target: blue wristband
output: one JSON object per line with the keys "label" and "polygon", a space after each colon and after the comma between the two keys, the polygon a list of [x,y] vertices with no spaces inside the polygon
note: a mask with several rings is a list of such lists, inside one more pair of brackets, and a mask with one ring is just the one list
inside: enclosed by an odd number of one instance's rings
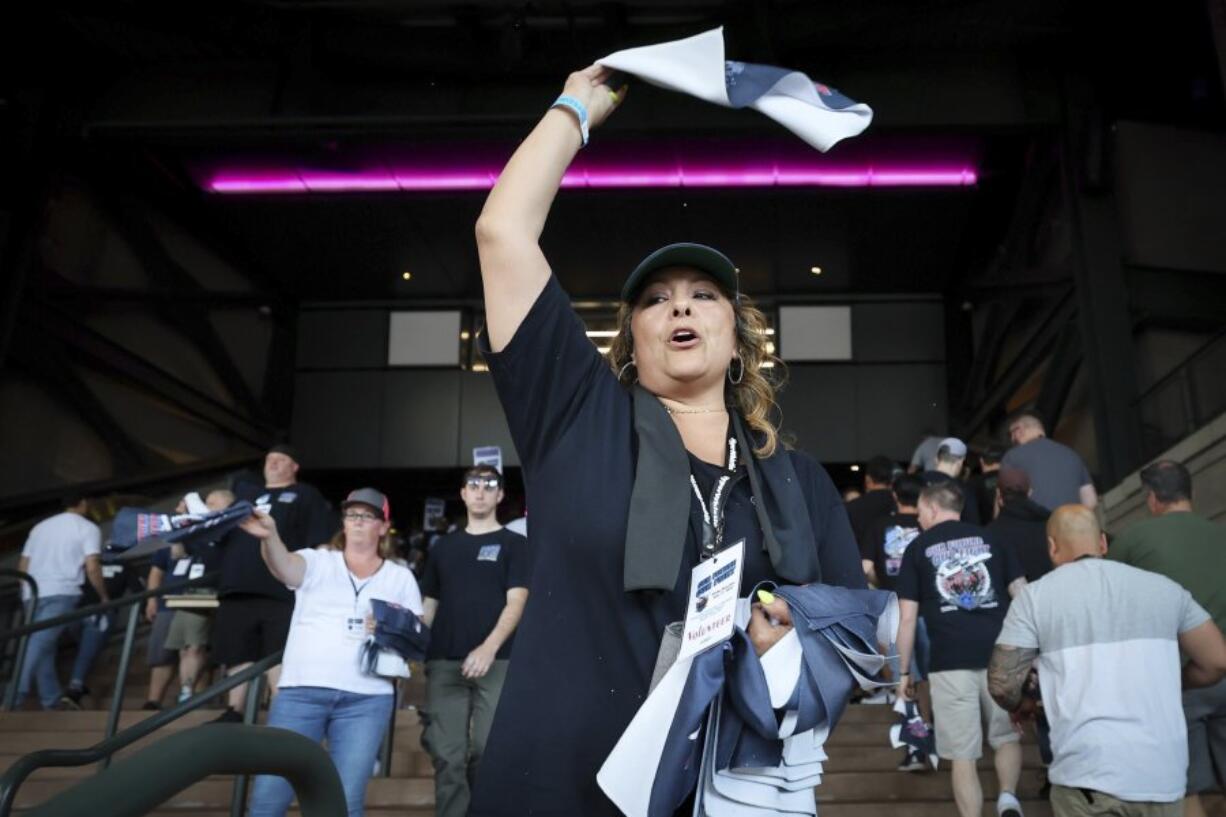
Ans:
{"label": "blue wristband", "polygon": [[589,139],[589,118],[587,109],[580,101],[568,95],[562,95],[549,107],[554,108],[564,108],[572,112],[577,117],[583,146],[587,146]]}

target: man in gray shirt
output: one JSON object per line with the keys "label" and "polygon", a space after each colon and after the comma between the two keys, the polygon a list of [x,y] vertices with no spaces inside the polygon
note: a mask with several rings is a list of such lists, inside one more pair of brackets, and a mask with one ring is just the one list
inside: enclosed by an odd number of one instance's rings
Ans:
{"label": "man in gray shirt", "polygon": [[1098,497],[1087,467],[1078,454],[1070,448],[1047,437],[1042,420],[1032,411],[1023,411],[1014,415],[1009,424],[1010,437],[1015,446],[1005,454],[1001,465],[1025,471],[1029,476],[1032,488],[1031,500],[1051,511],[1062,504],[1078,503],[1092,509],[1097,505]]}
{"label": "man in gray shirt", "polygon": [[[1226,674],[1226,641],[1207,613],[1188,592],[1170,579],[1102,558],[1107,545],[1093,512],[1080,505],[1063,505],[1052,514],[1047,526],[1050,554],[1057,569],[1022,590],[1009,609],[988,666],[988,689],[994,700],[1018,719],[1033,713],[1035,701],[1023,693],[1034,661],[1038,657],[1038,684],[1051,731],[1053,758],[1048,777],[1053,784],[1051,800],[1055,817],[1086,817],[1109,814],[1125,817],[1181,817],[1188,755],[1180,689],[1211,685]],[[1180,672],[1180,651],[1191,659]]]}

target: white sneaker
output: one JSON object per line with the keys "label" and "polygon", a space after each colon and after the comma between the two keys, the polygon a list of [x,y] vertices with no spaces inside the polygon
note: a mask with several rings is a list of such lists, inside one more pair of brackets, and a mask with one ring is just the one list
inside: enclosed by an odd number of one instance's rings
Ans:
{"label": "white sneaker", "polygon": [[866,696],[860,700],[860,704],[891,705],[893,702],[893,694],[887,688],[881,688],[878,692],[870,696]]}
{"label": "white sneaker", "polygon": [[1001,792],[996,803],[996,809],[998,817],[1023,817],[1023,813],[1021,805],[1016,796],[1010,792]]}

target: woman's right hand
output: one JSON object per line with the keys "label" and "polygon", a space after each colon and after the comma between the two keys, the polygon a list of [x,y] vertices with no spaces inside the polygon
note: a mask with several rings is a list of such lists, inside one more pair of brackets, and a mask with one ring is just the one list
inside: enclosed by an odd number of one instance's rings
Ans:
{"label": "woman's right hand", "polygon": [[771,603],[754,602],[751,606],[751,615],[747,630],[748,635],[757,655],[760,657],[793,629],[793,625],[789,607],[784,599],[776,597]]}
{"label": "woman's right hand", "polygon": [[588,111],[590,129],[594,129],[604,122],[609,116],[624,100],[627,88],[614,89],[605,84],[613,72],[607,68],[594,64],[589,67],[569,75],[563,89],[563,94],[572,97],[582,103]]}
{"label": "woman's right hand", "polygon": [[252,515],[240,522],[239,527],[246,532],[256,538],[262,540],[271,539],[277,535],[277,526],[275,520],[268,514],[258,510],[254,510]]}

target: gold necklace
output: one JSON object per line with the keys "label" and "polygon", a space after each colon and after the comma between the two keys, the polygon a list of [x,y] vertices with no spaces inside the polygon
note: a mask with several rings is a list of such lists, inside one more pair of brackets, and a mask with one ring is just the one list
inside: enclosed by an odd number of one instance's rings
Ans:
{"label": "gold necklace", "polygon": [[728,410],[724,407],[714,408],[688,409],[675,409],[669,406],[664,405],[666,412],[671,415],[680,414],[703,414],[721,412]]}

